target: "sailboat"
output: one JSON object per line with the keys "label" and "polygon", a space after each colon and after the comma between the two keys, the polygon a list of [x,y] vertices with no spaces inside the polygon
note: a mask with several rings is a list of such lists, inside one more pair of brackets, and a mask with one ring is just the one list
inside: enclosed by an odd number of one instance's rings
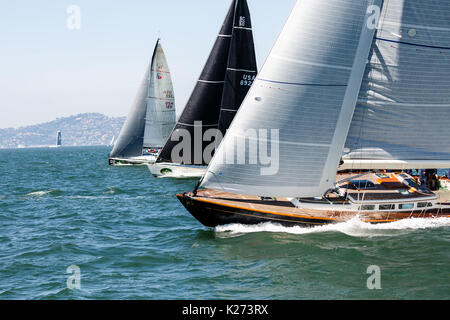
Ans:
{"label": "sailboat", "polygon": [[195,218],[208,227],[234,223],[249,224],[272,222],[288,226],[314,226],[347,221],[356,218],[369,223],[386,223],[411,218],[450,218],[450,196],[448,192],[433,192],[402,170],[424,168],[433,169],[448,168],[450,163],[450,71],[450,5],[449,1],[391,0],[301,0],[296,3],[278,39],[198,186],[192,191],[176,196]]}
{"label": "sailboat", "polygon": [[199,178],[204,175],[215,148],[221,141],[255,78],[257,74],[257,68],[252,29],[250,13],[246,0],[234,0],[231,5],[214,45],[196,85],[184,110],[159,156],[156,163],[147,165],[154,177],[190,178]]}
{"label": "sailboat", "polygon": [[[62,146],[62,138],[61,131],[57,131],[55,144],[53,145],[49,145],[50,148],[58,148]],[[19,148],[22,146],[18,146]]]}
{"label": "sailboat", "polygon": [[109,158],[109,164],[117,166],[130,165],[144,165],[156,161],[157,158],[166,140],[175,124],[176,116],[173,87],[170,72],[163,49],[162,48],[160,39],[158,38],[153,55],[128,116],[115,143]]}
{"label": "sailboat", "polygon": [[61,131],[58,131],[57,134],[56,142],[56,146],[59,147],[62,145],[62,140]]}

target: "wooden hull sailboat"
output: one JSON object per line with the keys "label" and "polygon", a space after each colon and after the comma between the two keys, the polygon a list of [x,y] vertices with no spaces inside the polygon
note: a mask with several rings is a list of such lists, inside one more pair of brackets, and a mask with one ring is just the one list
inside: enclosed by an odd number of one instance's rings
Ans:
{"label": "wooden hull sailboat", "polygon": [[318,199],[314,198],[297,199],[287,198],[264,198],[208,189],[177,195],[178,199],[197,220],[207,227],[214,227],[230,224],[240,224],[251,225],[270,222],[290,227],[295,226],[308,227],[348,221],[357,217],[363,222],[372,223],[387,223],[409,218],[450,218],[450,193],[438,195],[417,185],[412,186],[403,179],[413,181],[412,177],[401,174],[369,173],[353,181],[348,181],[347,178],[352,179],[350,175],[339,175],[338,179],[344,180],[328,197]]}

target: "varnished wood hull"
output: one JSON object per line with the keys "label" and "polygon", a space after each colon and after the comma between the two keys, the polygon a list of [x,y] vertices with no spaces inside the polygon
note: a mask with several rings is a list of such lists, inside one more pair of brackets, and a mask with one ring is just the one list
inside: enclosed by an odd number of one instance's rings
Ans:
{"label": "varnished wood hull", "polygon": [[218,204],[209,203],[205,203],[185,195],[177,195],[179,200],[192,215],[196,219],[205,226],[213,228],[221,225],[236,224],[253,225],[268,222],[273,222],[290,227],[298,225],[308,227],[326,224],[340,222],[333,220],[327,220],[311,218],[306,218],[283,216],[282,218],[280,215],[260,212],[240,208],[230,207]]}
{"label": "varnished wood hull", "polygon": [[[372,214],[374,215],[366,214],[363,216],[355,212],[327,212],[315,215],[313,211],[309,213],[303,212],[298,213],[299,210],[293,208],[286,208],[285,203],[281,202],[268,205],[259,204],[255,201],[249,205],[249,202],[242,202],[241,206],[239,202],[233,203],[227,199],[221,198],[195,197],[191,194],[176,195],[180,201],[189,212],[200,222],[204,225],[212,228],[223,225],[232,224],[236,224],[253,225],[267,222],[271,222],[290,227],[295,226],[306,227],[310,227],[330,224],[344,222],[359,216],[362,221],[370,223],[387,223],[409,218],[427,218],[450,217],[450,205],[447,209],[411,212],[406,213],[404,212],[391,213],[388,215]],[[292,211],[291,215],[288,211]]]}

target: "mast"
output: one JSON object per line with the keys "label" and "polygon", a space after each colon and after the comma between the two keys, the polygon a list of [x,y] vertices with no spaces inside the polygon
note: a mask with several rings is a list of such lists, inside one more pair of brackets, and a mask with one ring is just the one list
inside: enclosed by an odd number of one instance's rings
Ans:
{"label": "mast", "polygon": [[180,154],[185,160],[184,164],[206,165],[203,156],[203,151],[209,143],[202,140],[202,138],[205,132],[209,129],[217,129],[226,72],[232,34],[235,9],[237,0],[234,0],[231,5],[209,56],[193,91],[180,117],[162,150],[158,158],[157,162],[173,162],[172,157],[172,153],[175,147],[180,143],[178,135],[180,132],[184,132],[192,139],[188,145],[190,155]]}

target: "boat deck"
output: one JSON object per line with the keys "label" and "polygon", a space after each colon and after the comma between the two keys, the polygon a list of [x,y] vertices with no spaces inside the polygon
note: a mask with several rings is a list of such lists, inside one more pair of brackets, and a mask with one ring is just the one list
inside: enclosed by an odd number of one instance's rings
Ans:
{"label": "boat deck", "polygon": [[[211,211],[218,210],[227,211],[226,208],[232,208],[232,211],[239,210],[253,212],[265,213],[279,216],[279,219],[270,219],[273,220],[282,220],[282,218],[291,216],[309,218],[331,220],[347,220],[355,215],[355,213],[343,211],[340,205],[341,211],[314,210],[297,208],[286,198],[276,198],[273,200],[262,200],[258,197],[224,192],[210,189],[199,190],[193,200],[201,202],[206,210],[211,209]],[[222,209],[217,209],[218,205]]]}
{"label": "boat deck", "polygon": [[179,199],[192,215],[205,225],[211,227],[219,225],[234,223],[253,224],[270,221],[287,225],[294,225],[309,226],[348,221],[358,216],[362,221],[372,223],[383,223],[397,221],[401,219],[418,218],[450,217],[450,192],[433,192],[417,183],[412,177],[405,174],[379,173],[367,173],[359,175],[338,175],[336,188],[329,191],[325,198],[300,198],[294,199],[295,205],[288,198],[263,198],[256,196],[237,194],[212,189],[198,190],[196,194],[192,193],[178,194]]}
{"label": "boat deck", "polygon": [[337,174],[337,180],[339,180],[338,187],[346,190],[348,197],[355,202],[368,201],[389,201],[394,202],[420,200],[420,198],[427,198],[434,197],[435,193],[418,185],[412,177],[405,175],[405,179],[409,180],[409,185],[403,183],[397,178],[399,174],[387,173],[368,173],[356,178],[354,174]]}
{"label": "boat deck", "polygon": [[262,200],[258,197],[231,193],[208,189],[205,190],[200,190],[194,198],[191,193],[189,195],[193,201],[201,202],[205,210],[228,212],[227,208],[231,209],[228,213],[235,213],[237,210],[243,212],[254,212],[272,215],[271,220],[277,220],[282,221],[284,217],[294,217],[321,220],[326,220],[335,222],[346,221],[358,216],[363,220],[367,222],[390,222],[405,218],[416,217],[433,217],[439,215],[450,216],[450,205],[445,211],[433,209],[423,209],[415,211],[402,212],[394,211],[389,212],[375,211],[370,211],[366,212],[362,211],[349,210],[349,206],[344,204],[335,204],[332,209],[327,210],[307,208],[296,208],[287,198],[277,198],[273,200]]}
{"label": "boat deck", "polygon": [[[278,222],[284,222],[293,219],[308,219],[320,222],[315,224],[347,221],[357,216],[364,221],[373,223],[390,222],[396,221],[400,219],[415,218],[450,217],[450,202],[441,202],[442,208],[426,208],[403,211],[396,210],[388,211],[366,211],[356,210],[345,201],[329,203],[323,203],[324,207],[319,205],[323,202],[310,199],[301,199],[302,203],[309,202],[318,204],[318,208],[311,207],[307,208],[300,208],[295,206],[286,198],[276,198],[263,200],[259,197],[225,192],[209,189],[198,191],[196,197],[191,193],[187,195],[189,199],[201,206],[204,212],[218,212],[225,215],[229,214],[250,215],[255,214],[260,215],[264,215],[267,220]],[[180,200],[184,195],[179,195]]]}

